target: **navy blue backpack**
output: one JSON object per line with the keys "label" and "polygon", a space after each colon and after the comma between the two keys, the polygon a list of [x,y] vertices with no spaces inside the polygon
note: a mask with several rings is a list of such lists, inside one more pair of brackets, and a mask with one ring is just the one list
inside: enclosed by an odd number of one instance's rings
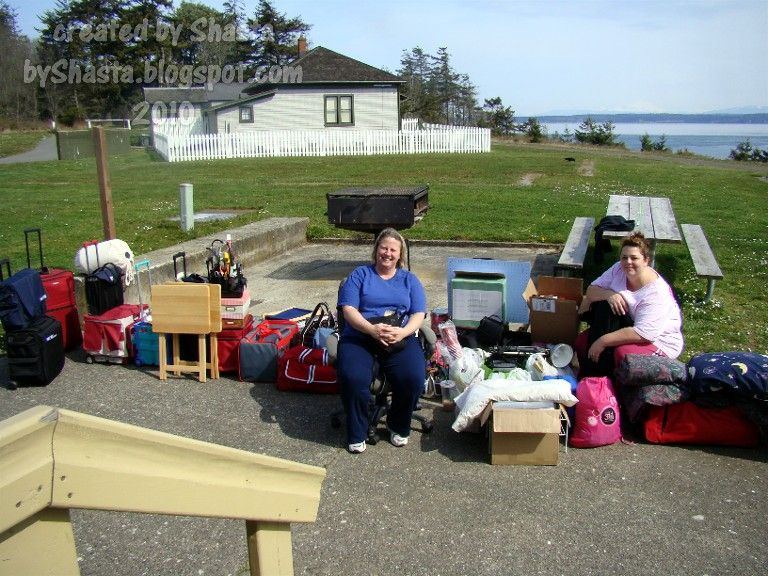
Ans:
{"label": "navy blue backpack", "polygon": [[18,330],[27,328],[33,321],[46,313],[46,297],[39,271],[30,268],[26,268],[12,275],[0,283],[0,320],[6,331]]}

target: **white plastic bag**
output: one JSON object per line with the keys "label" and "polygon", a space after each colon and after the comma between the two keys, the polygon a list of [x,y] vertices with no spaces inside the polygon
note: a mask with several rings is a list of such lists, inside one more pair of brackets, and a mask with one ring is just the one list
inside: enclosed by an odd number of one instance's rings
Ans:
{"label": "white plastic bag", "polygon": [[456,385],[458,391],[461,392],[473,384],[484,379],[484,372],[482,367],[484,363],[484,353],[480,350],[476,349],[464,348],[461,357],[451,360],[449,364],[449,377]]}

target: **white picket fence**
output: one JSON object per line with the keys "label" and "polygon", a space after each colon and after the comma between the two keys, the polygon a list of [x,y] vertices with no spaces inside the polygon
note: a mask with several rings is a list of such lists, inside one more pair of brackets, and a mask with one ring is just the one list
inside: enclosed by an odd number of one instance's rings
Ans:
{"label": "white picket fence", "polygon": [[401,121],[401,130],[406,131],[413,131],[419,129],[419,118],[403,118]]}
{"label": "white picket fence", "polygon": [[490,129],[469,127],[452,130],[374,130],[368,131],[346,130],[306,130],[254,131],[224,134],[191,134],[167,133],[159,126],[154,126],[154,146],[158,153],[168,162],[233,158],[305,156],[368,155],[391,154],[446,153],[478,153],[490,151]]}

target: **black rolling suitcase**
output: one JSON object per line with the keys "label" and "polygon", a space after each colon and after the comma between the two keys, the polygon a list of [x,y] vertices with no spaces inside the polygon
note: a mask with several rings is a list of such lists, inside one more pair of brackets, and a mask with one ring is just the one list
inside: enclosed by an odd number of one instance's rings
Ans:
{"label": "black rolling suitcase", "polygon": [[30,385],[43,386],[49,384],[63,369],[65,358],[61,323],[54,318],[43,315],[36,319],[26,328],[6,332],[6,345],[9,370],[9,374],[12,385]]}
{"label": "black rolling suitcase", "polygon": [[92,244],[96,245],[97,268],[85,276],[85,286],[86,300],[89,314],[95,316],[101,315],[111,309],[124,303],[124,298],[121,269],[112,263],[100,264],[98,253],[98,241],[94,241],[83,243],[87,259],[88,255],[87,247]]}

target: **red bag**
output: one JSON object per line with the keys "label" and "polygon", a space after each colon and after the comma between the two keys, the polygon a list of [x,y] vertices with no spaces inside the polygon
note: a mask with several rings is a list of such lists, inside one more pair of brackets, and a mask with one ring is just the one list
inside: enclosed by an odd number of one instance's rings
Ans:
{"label": "red bag", "polygon": [[571,445],[578,448],[588,448],[612,444],[621,440],[619,408],[611,381],[608,377],[584,377],[578,383],[576,393],[578,401],[575,407],[574,428],[569,440]]}
{"label": "red bag", "polygon": [[283,391],[301,391],[332,394],[338,393],[338,387],[336,369],[329,364],[328,350],[311,348],[299,345],[288,349],[278,360],[277,389]]}
{"label": "red bag", "polygon": [[683,444],[716,445],[740,447],[754,447],[759,444],[760,436],[758,427],[744,416],[738,408],[731,406],[723,408],[703,408],[689,401],[665,406],[649,406],[648,415],[644,425],[645,435],[648,442],[660,444]]}
{"label": "red bag", "polygon": [[252,330],[253,318],[251,314],[247,314],[244,318],[242,327],[225,328],[217,334],[219,367],[220,373],[231,372],[238,372],[240,364],[240,341]]}

